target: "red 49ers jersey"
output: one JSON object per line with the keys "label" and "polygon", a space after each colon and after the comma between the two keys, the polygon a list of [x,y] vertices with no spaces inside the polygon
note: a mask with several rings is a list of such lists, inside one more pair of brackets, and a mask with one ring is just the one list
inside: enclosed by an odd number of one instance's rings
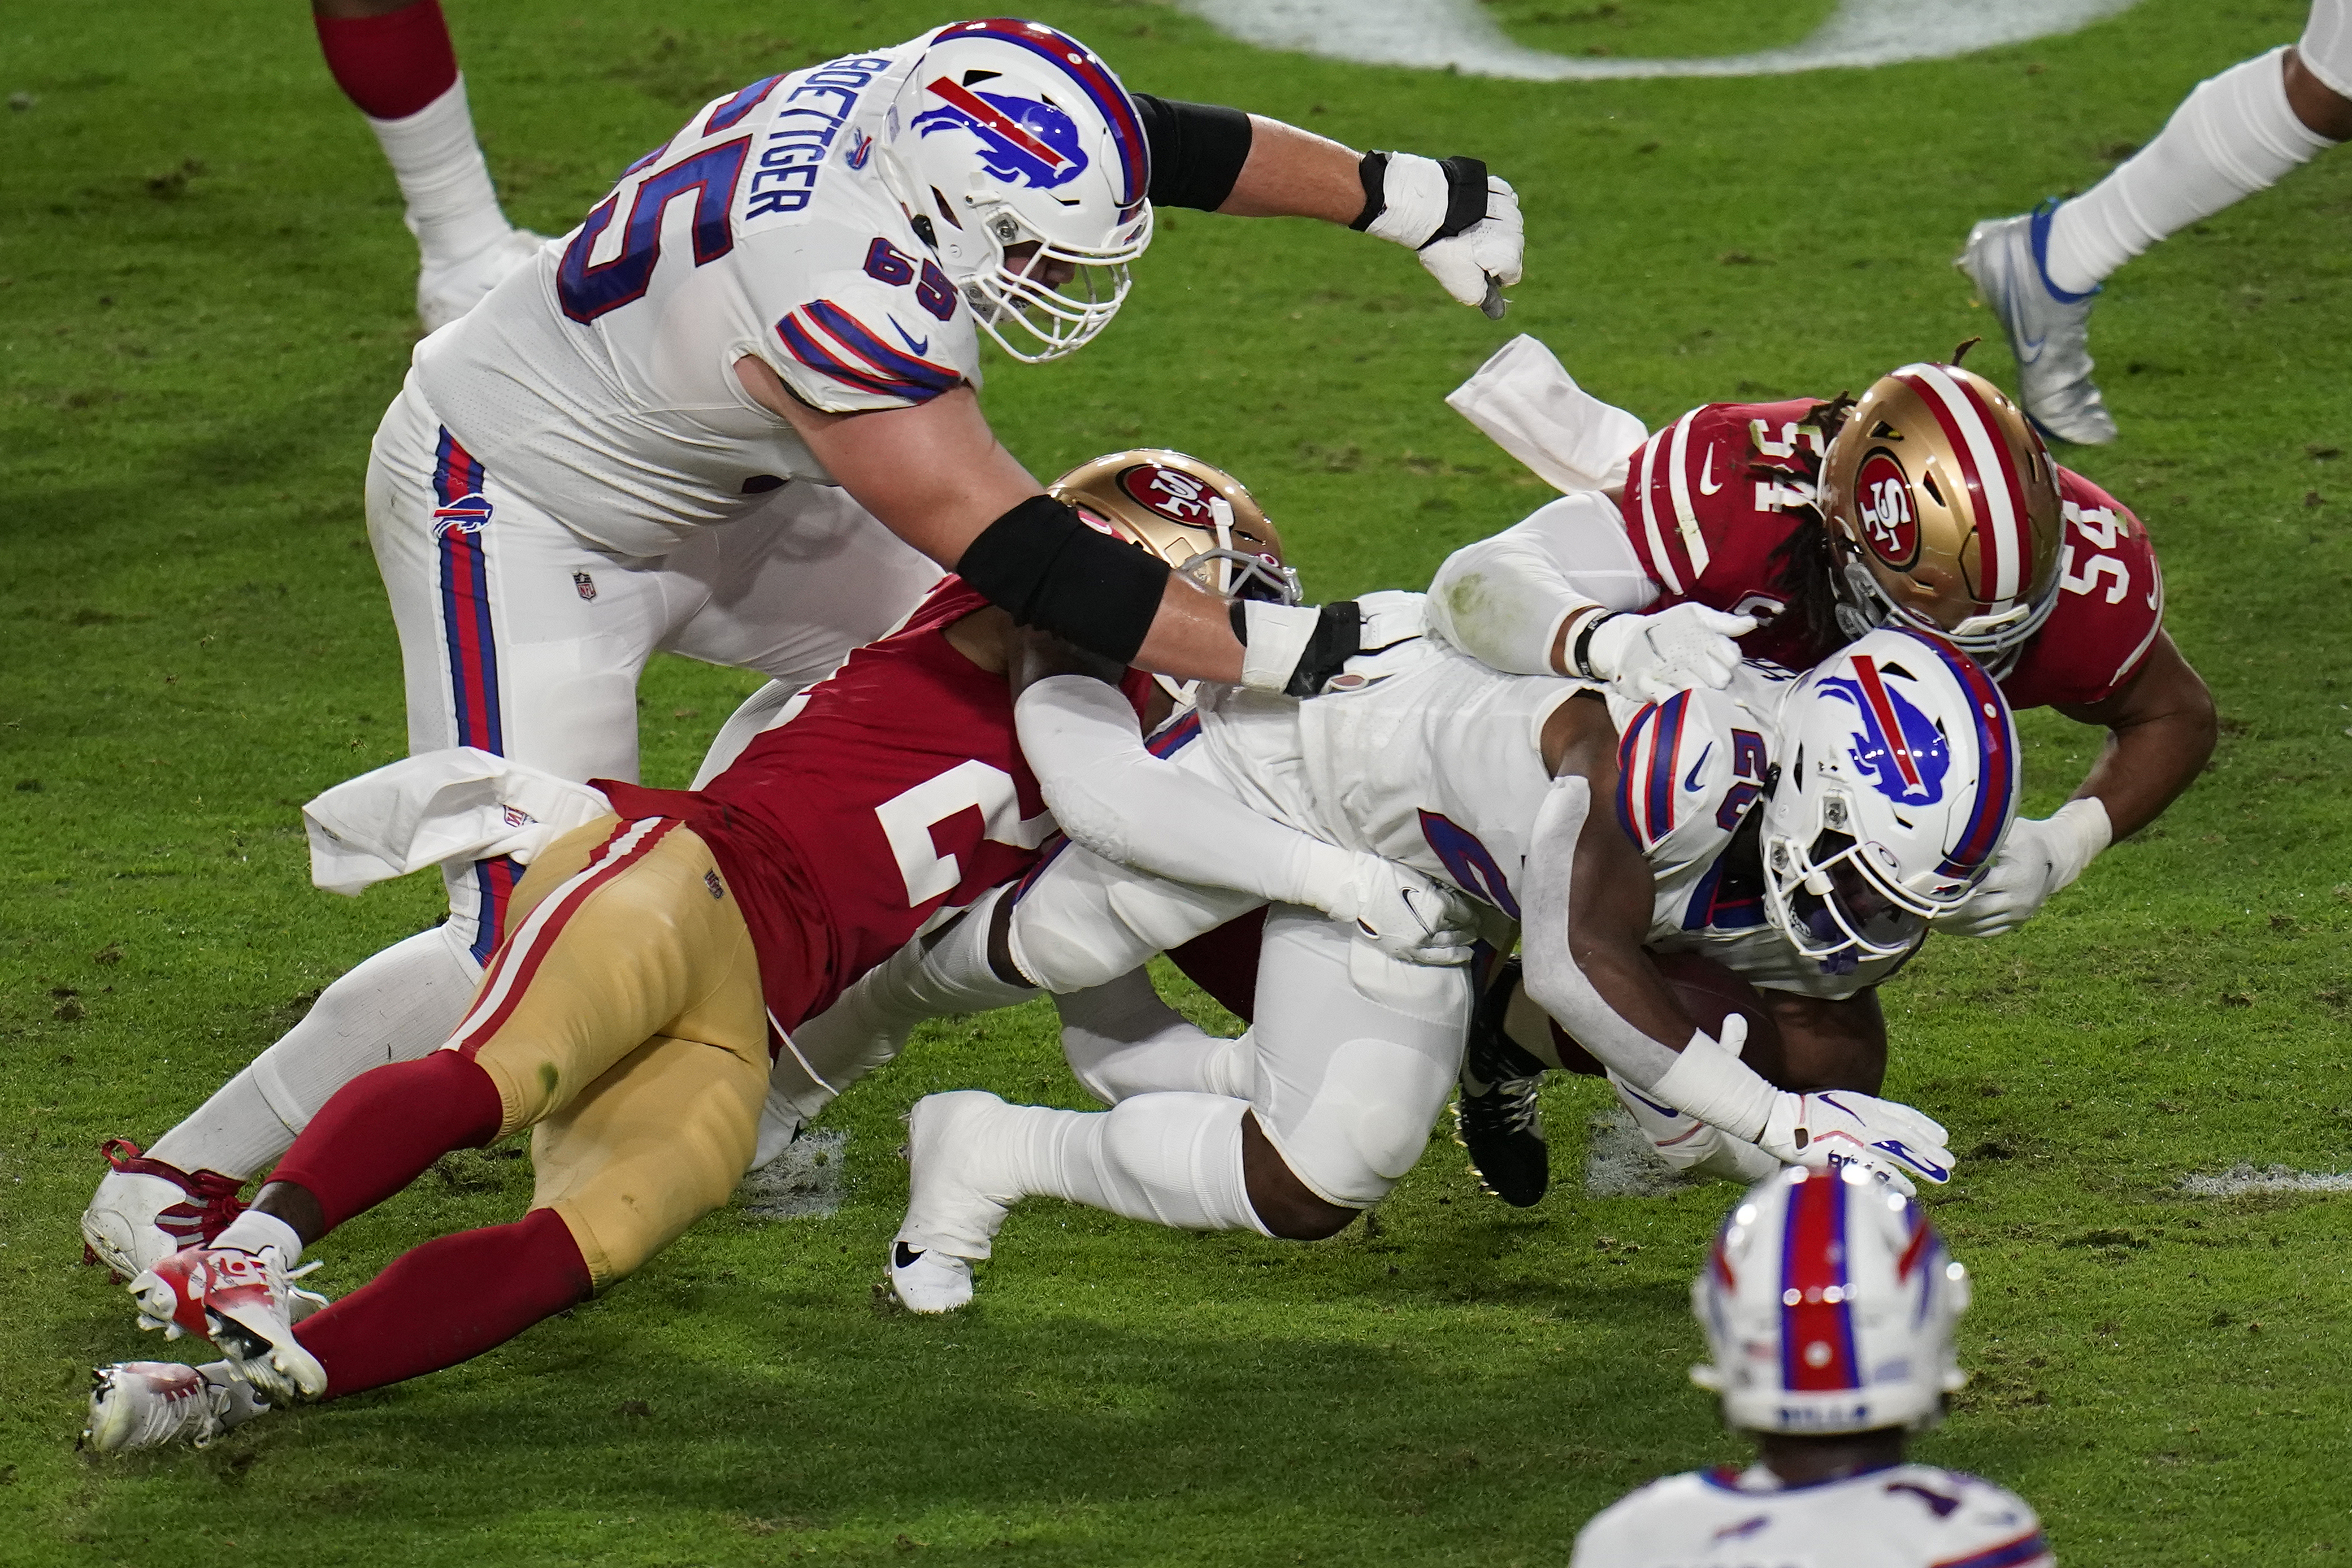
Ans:
{"label": "red 49ers jersey", "polygon": [[[770,1022],[786,1035],[932,921],[1030,868],[1055,826],[1016,740],[1011,694],[1004,677],[981,669],[947,643],[945,629],[989,602],[958,578],[948,577],[897,632],[854,652],[840,670],[810,691],[790,720],[758,736],[737,760],[701,791],[671,791],[596,780],[622,816],[681,818],[708,842],[742,910],[758,954]],[[1129,675],[1129,696],[1138,698],[1143,678]]]}
{"label": "red 49ers jersey", "polygon": [[[1654,609],[1686,601],[1759,617],[1765,622],[1741,641],[1744,653],[1801,671],[1832,653],[1798,617],[1787,616],[1784,549],[1810,520],[1824,443],[1818,430],[1801,422],[1820,400],[1802,399],[1765,404],[1709,404],[1689,412],[1633,452],[1620,509],[1635,554],[1662,591]],[[2000,684],[2013,708],[2089,704],[2112,695],[2137,671],[2162,624],[2162,576],[2144,525],[2098,486],[2062,466],[2058,471],[2064,527],[2059,603]]]}

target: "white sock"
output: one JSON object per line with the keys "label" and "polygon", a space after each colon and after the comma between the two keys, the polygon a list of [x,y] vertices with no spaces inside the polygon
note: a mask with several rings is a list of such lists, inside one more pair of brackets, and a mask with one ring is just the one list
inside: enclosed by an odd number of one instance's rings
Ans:
{"label": "white sock", "polygon": [[150,1156],[190,1172],[209,1169],[243,1180],[265,1168],[285,1153],[299,1130],[288,1127],[275,1113],[256,1078],[254,1068],[249,1064],[146,1152]]}
{"label": "white sock", "polygon": [[299,1261],[302,1250],[302,1241],[291,1227],[277,1216],[248,1208],[224,1228],[212,1245],[215,1247],[236,1249],[257,1254],[270,1246],[278,1248],[282,1266],[290,1269]]}
{"label": "white sock", "polygon": [[502,239],[510,227],[499,206],[472,123],[462,74],[438,99],[411,116],[389,120],[367,118],[394,171],[407,206],[404,218],[427,263],[459,261]]}
{"label": "white sock", "polygon": [[1108,1113],[1083,1113],[1009,1105],[993,1143],[1002,1166],[984,1186],[1009,1195],[1049,1196],[1173,1228],[1202,1230],[1264,1229],[1247,1198],[1243,1169],[1241,1121],[1250,1106],[1242,1100],[1199,1093],[1150,1093],[1129,1099]]}
{"label": "white sock", "polygon": [[187,1170],[210,1169],[246,1178],[276,1159],[336,1090],[372,1067],[420,1058],[446,1041],[464,1016],[478,981],[478,971],[443,927],[434,927],[373,956],[328,987],[302,1020],[147,1152],[153,1157]]}
{"label": "white sock", "polygon": [[1139,1094],[1178,1091],[1246,1100],[1254,1085],[1255,1049],[1246,1036],[1235,1040],[1212,1036],[1189,1022],[1160,998],[1142,968],[1104,985],[1054,998],[1061,1020],[1065,1056],[1082,1086],[1108,1106]]}
{"label": "white sock", "polygon": [[2125,263],[2168,235],[2274,183],[2284,174],[2336,143],[2315,134],[2295,116],[2285,96],[2282,47],[2234,67],[2198,85],[2154,140],[2086,193],[2063,204],[2052,217],[2045,267],[2051,283],[2066,293],[2087,293]]}

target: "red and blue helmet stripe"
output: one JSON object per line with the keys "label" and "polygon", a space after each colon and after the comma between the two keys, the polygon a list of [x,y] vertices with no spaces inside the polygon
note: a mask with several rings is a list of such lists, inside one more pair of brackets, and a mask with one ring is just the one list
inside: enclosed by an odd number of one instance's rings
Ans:
{"label": "red and blue helmet stripe", "polygon": [[1971,878],[1987,864],[1999,846],[2013,812],[2021,784],[2017,739],[2011,710],[1996,683],[1972,657],[1949,643],[1914,629],[1904,628],[1900,631],[1933,650],[1950,671],[1966,698],[1977,735],[1979,763],[1976,790],[1968,825],[1938,869],[1941,874]]}
{"label": "red and blue helmet stripe", "polygon": [[969,20],[942,28],[933,40],[935,44],[965,37],[984,37],[1022,47],[1039,56],[1069,78],[1094,106],[1109,127],[1118,157],[1121,182],[1116,203],[1124,210],[1145,200],[1150,184],[1150,150],[1139,113],[1122,84],[1094,53],[1070,36],[1037,22],[1003,17]]}
{"label": "red and blue helmet stripe", "polygon": [[1791,1178],[1790,1198],[1783,1223],[1780,1277],[1781,1290],[1780,1353],[1782,1387],[1792,1392],[1843,1392],[1862,1387],[1851,1309],[1847,1264],[1848,1186],[1837,1170],[1808,1171]]}

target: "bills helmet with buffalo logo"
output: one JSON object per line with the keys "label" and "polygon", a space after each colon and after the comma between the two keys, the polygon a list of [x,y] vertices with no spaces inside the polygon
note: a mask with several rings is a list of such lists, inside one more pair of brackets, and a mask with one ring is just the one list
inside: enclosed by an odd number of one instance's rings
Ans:
{"label": "bills helmet with buffalo logo", "polygon": [[1129,266],[1147,248],[1152,231],[1149,148],[1136,107],[1117,77],[1083,43],[1042,24],[1008,17],[952,23],[932,33],[887,112],[883,141],[873,155],[885,183],[971,306],[980,327],[1013,358],[1033,363],[1073,352],[1106,327],[1130,288]]}
{"label": "bills helmet with buffalo logo", "polygon": [[1831,972],[1850,972],[1863,958],[1899,956],[1920,941],[1929,922],[1960,904],[1986,872],[2013,818],[2021,778],[2011,712],[1998,685],[1979,663],[1938,634],[1885,627],[1867,633],[1801,677],[1788,689],[1780,712],[1781,772],[1767,798],[1761,829],[1768,916],[1799,951]]}
{"label": "bills helmet with buffalo logo", "polygon": [[1941,1415],[1945,1398],[1966,1383],[1955,1352],[1955,1324],[1970,1301],[1969,1281],[1916,1202],[1889,1191],[1855,1165],[1825,1169],[1790,1168],[1752,1188],[1727,1219],[1692,1290],[1693,1309],[1706,1333],[1712,1363],[1692,1369],[1693,1381],[1720,1395],[1727,1426],[1746,1431],[1823,1435],[1931,1425]]}
{"label": "bills helmet with buffalo logo", "polygon": [[2014,404],[1987,380],[1955,366],[1924,361],[1902,367],[1877,381],[1850,412],[1824,455],[1819,498],[1836,550],[1840,622],[1850,635],[1877,625],[1909,625],[1937,632],[2003,674],[2054,608],[2060,588],[2062,517],[2056,470],[2039,435]]}

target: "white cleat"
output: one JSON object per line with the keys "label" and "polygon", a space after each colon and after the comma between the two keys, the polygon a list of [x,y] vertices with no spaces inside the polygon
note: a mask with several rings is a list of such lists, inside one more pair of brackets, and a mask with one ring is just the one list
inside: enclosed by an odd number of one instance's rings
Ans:
{"label": "white cleat", "polygon": [[273,1398],[318,1397],[329,1382],[323,1367],[293,1335],[293,1324],[325,1304],[324,1298],[294,1287],[275,1247],[266,1247],[257,1254],[238,1248],[186,1248],[142,1273],[128,1287],[137,1300],[140,1327],[163,1330],[169,1339],[190,1333],[217,1343],[239,1375]]}
{"label": "white cleat", "polygon": [[2116,439],[2116,426],[2091,374],[2095,367],[2087,347],[2087,319],[2096,289],[2079,295],[2062,294],[2047,278],[2046,259],[2049,224],[2058,204],[2054,198],[2031,213],[1978,223],[1955,265],[1972,280],[1979,297],[2000,320],[2018,367],[2021,405],[2047,435],[2080,444],[2105,444]]}
{"label": "white cleat", "polygon": [[101,1180],[79,1223],[89,1258],[108,1267],[119,1280],[128,1281],[185,1247],[207,1245],[245,1208],[236,1197],[243,1181],[211,1170],[187,1171],[145,1155],[126,1139],[111,1139],[100,1148],[111,1169]]}
{"label": "white cleat", "polygon": [[972,1140],[988,1138],[987,1123],[1009,1108],[997,1095],[981,1091],[961,1091],[925,1096],[909,1113],[910,1200],[907,1216],[891,1247],[888,1275],[895,1295],[910,1311],[924,1313],[950,1312],[969,1304],[973,1293],[971,1261],[990,1257],[993,1237],[1004,1220],[1012,1197],[991,1195],[971,1177]]}
{"label": "white cleat", "polygon": [[908,1311],[927,1315],[952,1312],[971,1303],[975,1291],[971,1260],[944,1252],[915,1249],[903,1241],[893,1241],[888,1271],[893,1294]]}
{"label": "white cleat", "polygon": [[271,1408],[223,1363],[205,1370],[177,1363],[131,1362],[95,1368],[83,1444],[90,1451],[108,1454],[181,1444],[202,1448],[223,1432]]}
{"label": "white cleat", "polygon": [[464,316],[510,274],[530,260],[546,243],[545,236],[517,227],[499,239],[465,257],[453,261],[425,263],[420,273],[417,290],[417,308],[420,319],[428,334]]}

